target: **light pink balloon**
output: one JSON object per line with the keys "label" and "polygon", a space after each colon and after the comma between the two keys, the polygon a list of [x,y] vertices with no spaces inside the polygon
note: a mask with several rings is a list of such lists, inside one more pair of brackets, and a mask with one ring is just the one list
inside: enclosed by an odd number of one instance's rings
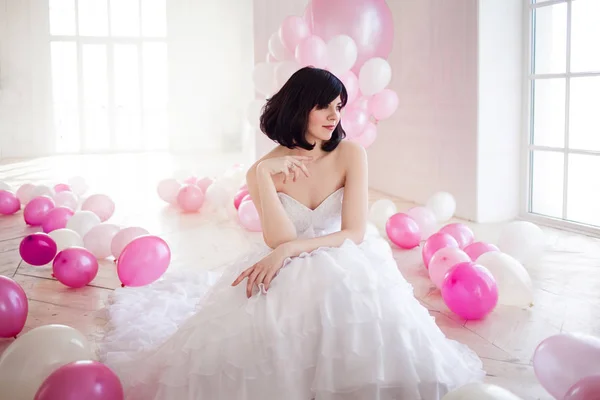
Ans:
{"label": "light pink balloon", "polygon": [[238,214],[241,225],[248,230],[254,232],[258,232],[262,230],[260,218],[257,209],[252,201],[246,201],[241,203],[238,209]]}
{"label": "light pink balloon", "polygon": [[467,254],[458,248],[451,247],[447,247],[439,250],[434,254],[429,263],[429,268],[428,270],[430,278],[437,288],[441,288],[446,274],[451,268],[460,263],[472,261]]}
{"label": "light pink balloon", "polygon": [[46,196],[39,196],[34,198],[25,206],[24,211],[24,217],[25,221],[28,225],[35,226],[39,226],[43,223],[44,219],[49,212],[51,210],[55,207],[55,203],[50,197]]}
{"label": "light pink balloon", "polygon": [[394,25],[391,12],[385,0],[312,0],[312,10],[307,10],[311,15],[306,18],[313,21],[309,26],[315,34],[328,41],[333,37],[340,34],[345,34],[354,39],[358,52],[358,58],[352,70],[357,73],[365,62],[369,59],[375,57],[387,58],[391,52],[394,38]]}
{"label": "light pink balloon", "polygon": [[475,242],[470,244],[463,249],[470,257],[472,261],[476,261],[482,254],[492,251],[499,251],[499,248],[495,245],[483,242]]}
{"label": "light pink balloon", "polygon": [[310,36],[309,28],[303,18],[298,16],[288,16],[283,21],[279,30],[279,35],[282,42],[287,49],[293,52],[295,51],[297,45],[304,39]]}
{"label": "light pink balloon", "polygon": [[165,179],[160,181],[157,186],[157,192],[160,198],[164,201],[170,204],[175,204],[177,199],[177,195],[179,190],[181,186],[180,182],[173,178],[168,178],[170,179]]}
{"label": "light pink balloon", "polygon": [[239,207],[243,200],[249,193],[247,189],[242,189],[238,191],[234,197],[234,205],[236,209],[239,209]]}
{"label": "light pink balloon", "polygon": [[371,122],[368,122],[366,126],[361,135],[357,137],[352,139],[353,140],[361,145],[366,149],[370,147],[373,144],[377,137],[377,126]]}
{"label": "light pink balloon", "polygon": [[57,193],[65,191],[72,191],[70,186],[67,184],[61,183],[54,185],[54,189],[55,193]]}
{"label": "light pink balloon", "polygon": [[372,96],[372,97],[369,103],[369,110],[376,120],[384,120],[390,117],[396,110],[398,106],[399,100],[396,92],[390,89],[384,89],[384,90]]}
{"label": "light pink balloon", "polygon": [[250,195],[251,194],[246,194],[242,199],[240,203],[240,204],[245,202],[248,201],[252,201],[252,199]]}
{"label": "light pink balloon", "polygon": [[98,272],[98,262],[92,253],[85,248],[75,247],[70,247],[58,253],[53,262],[53,277],[63,284],[72,288],[80,288],[85,286],[91,282],[96,276]]}
{"label": "light pink balloon", "polygon": [[83,238],[84,246],[87,249],[98,259],[103,259],[109,257],[111,254],[111,244],[114,237],[120,230],[119,226],[107,223],[102,223],[95,226],[86,233]]}
{"label": "light pink balloon", "polygon": [[5,215],[11,215],[19,211],[21,207],[21,203],[17,196],[13,192],[5,190],[0,190],[0,214]]}
{"label": "light pink balloon", "polygon": [[49,211],[45,217],[42,223],[42,228],[45,233],[49,233],[55,230],[60,229],[66,228],[67,223],[70,218],[74,215],[74,211],[67,207],[59,206],[61,207],[56,207]]}
{"label": "light pink balloon", "polygon": [[213,179],[206,177],[199,179],[198,180],[196,184],[205,194],[208,188],[214,181]]}
{"label": "light pink balloon", "polygon": [[171,252],[169,246],[163,239],[156,236],[149,235],[139,237],[130,242],[123,250],[118,259],[117,264],[117,272],[120,280],[123,286],[131,286],[136,287],[148,285],[161,277],[167,270],[171,260]]}
{"label": "light pink balloon", "polygon": [[[449,234],[457,240],[459,248],[463,249],[473,243],[475,237],[473,232],[467,225],[460,223],[452,223],[446,225],[440,229],[440,232]],[[474,262],[477,259],[473,259]]]}
{"label": "light pink balloon", "polygon": [[28,300],[25,292],[21,286],[14,280],[6,276],[0,275],[0,338],[7,338],[16,337],[23,329],[27,319],[28,311]]}
{"label": "light pink balloon", "polygon": [[360,109],[350,107],[344,111],[344,113],[341,119],[342,126],[348,138],[351,139],[359,137],[363,132],[367,125],[369,121],[368,116],[366,112]]}
{"label": "light pink balloon", "polygon": [[580,380],[571,387],[567,392],[563,400],[591,400],[600,398],[600,375],[590,375]]}
{"label": "light pink balloon", "polygon": [[297,62],[302,66],[313,66],[319,68],[325,68],[327,64],[327,47],[325,42],[320,37],[312,35],[302,40],[295,49],[295,57]]}
{"label": "light pink balloon", "polygon": [[180,189],[177,196],[177,203],[181,209],[185,212],[196,212],[201,208],[204,201],[204,195],[203,191],[199,187],[195,185],[185,184]]}
{"label": "light pink balloon", "polygon": [[407,212],[407,215],[411,216],[417,223],[421,231],[421,240],[426,240],[432,234],[436,231],[437,224],[437,220],[435,214],[428,208],[421,206],[411,207]]}
{"label": "light pink balloon", "polygon": [[91,211],[99,217],[102,222],[107,221],[114,213],[115,209],[115,205],[113,201],[109,196],[102,194],[96,194],[87,198],[82,205],[81,209],[84,211]]}
{"label": "light pink balloon", "polygon": [[371,112],[369,108],[370,101],[372,97],[370,96],[366,96],[362,95],[362,96],[356,99],[353,102],[351,106],[355,108],[361,109],[369,114]]}
{"label": "light pink balloon", "polygon": [[353,72],[349,71],[340,76],[339,78],[345,86],[347,93],[348,99],[347,103],[352,104],[359,94],[359,84],[357,76]]}
{"label": "light pink balloon", "polygon": [[197,183],[197,178],[193,176],[190,176],[184,180],[184,183],[192,185],[196,185]]}
{"label": "light pink balloon", "polygon": [[390,217],[386,223],[386,233],[391,242],[402,249],[411,249],[419,245],[420,239],[420,230],[418,224],[409,215],[402,213],[396,213]]}
{"label": "light pink balloon", "polygon": [[427,268],[429,267],[429,263],[434,254],[439,250],[446,247],[453,247],[458,248],[458,243],[453,237],[448,234],[438,232],[430,236],[425,242],[422,249],[422,256],[425,267]]}
{"label": "light pink balloon", "polygon": [[470,262],[465,262],[457,265],[447,272],[441,288],[442,297],[445,303],[452,312],[467,320],[478,320],[483,318],[491,312],[496,306],[498,299],[498,291],[497,286],[492,274],[483,266]]}
{"label": "light pink balloon", "polygon": [[62,206],[67,207],[75,211],[77,210],[79,205],[77,195],[70,191],[64,191],[55,194],[53,198],[55,202],[56,206]]}
{"label": "light pink balloon", "polygon": [[594,375],[600,375],[600,338],[588,335],[569,333],[562,333],[545,338],[537,347],[533,356],[533,364],[535,375],[543,387],[556,399],[563,399],[572,387],[583,378]]}
{"label": "light pink balloon", "polygon": [[136,238],[142,236],[150,234],[146,229],[139,227],[128,227],[123,229],[122,229],[112,238],[110,246],[111,250],[111,253],[117,260],[123,250],[130,242]]}

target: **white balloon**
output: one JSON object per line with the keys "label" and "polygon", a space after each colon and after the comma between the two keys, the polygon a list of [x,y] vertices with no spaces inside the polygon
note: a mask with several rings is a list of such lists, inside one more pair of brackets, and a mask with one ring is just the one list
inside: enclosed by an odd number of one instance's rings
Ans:
{"label": "white balloon", "polygon": [[260,116],[265,103],[264,99],[253,99],[249,104],[247,110],[247,119],[253,128],[258,129],[260,128]]}
{"label": "white balloon", "polygon": [[346,35],[337,35],[330,39],[327,44],[328,64],[328,68],[331,72],[339,77],[340,76],[351,69],[357,60],[358,52],[356,44],[352,38]]}
{"label": "white balloon", "polygon": [[369,221],[374,224],[377,228],[381,230],[385,230],[386,225],[389,218],[393,215],[397,213],[397,207],[391,200],[387,199],[381,199],[374,202],[371,206],[369,212]]}
{"label": "white balloon", "polygon": [[53,231],[48,234],[55,242],[57,246],[57,251],[59,252],[65,249],[72,247],[84,247],[84,243],[81,237],[78,233],[73,230],[65,228],[61,228]]}
{"label": "white balloon", "polygon": [[454,214],[456,210],[456,202],[454,198],[450,193],[446,192],[436,192],[433,196],[429,198],[425,206],[430,209],[435,215],[439,223],[440,222],[444,222],[449,220]]}
{"label": "white balloon", "polygon": [[3,181],[0,181],[0,190],[12,191],[12,186],[7,183]]}
{"label": "white balloon", "polygon": [[168,178],[170,179],[165,179],[159,182],[157,189],[157,193],[162,200],[170,204],[176,204],[177,195],[179,190],[182,186],[180,182],[172,178]]}
{"label": "white balloon", "polygon": [[121,253],[126,246],[134,239],[141,236],[149,234],[149,233],[146,229],[139,227],[128,227],[121,230],[112,238],[110,246],[111,253],[115,259],[118,259]]}
{"label": "white balloon", "polygon": [[525,265],[538,261],[542,255],[545,243],[545,239],[543,231],[536,225],[527,221],[515,221],[508,224],[502,229],[498,243],[498,246],[501,251],[511,256],[520,262]]}
{"label": "white balloon", "polygon": [[279,63],[275,68],[275,76],[276,80],[277,88],[281,88],[288,80],[292,75],[300,69],[300,64],[295,61],[285,61]]}
{"label": "white balloon", "polygon": [[505,389],[495,385],[477,382],[473,383],[469,383],[460,387],[445,395],[441,400],[516,400],[520,400],[522,399]]}
{"label": "white balloon", "polygon": [[499,297],[498,304],[523,307],[530,306],[533,301],[533,291],[531,278],[526,270],[521,263],[509,255],[498,251],[483,253],[475,262],[485,267],[492,273],[497,284]]}
{"label": "white balloon", "polygon": [[35,188],[35,185],[28,183],[26,183],[19,187],[19,188],[16,193],[16,195],[19,199],[22,205],[26,205],[33,197],[33,192]]}
{"label": "white balloon", "polygon": [[361,68],[359,74],[359,85],[361,92],[364,96],[368,96],[373,95],[383,90],[390,83],[392,72],[389,63],[383,58],[376,57],[368,60]]}
{"label": "white balloon", "polygon": [[437,229],[437,218],[435,214],[429,208],[421,206],[417,206],[410,209],[405,213],[413,218],[419,227],[421,234],[421,240],[425,240],[434,233]]}
{"label": "white balloon", "polygon": [[272,94],[276,90],[275,67],[279,64],[275,63],[270,63],[262,62],[255,65],[252,76],[255,88],[256,91],[264,95]]}
{"label": "white balloon", "polygon": [[64,192],[59,192],[55,194],[53,198],[57,207],[62,206],[67,207],[75,211],[78,209],[79,201],[76,194],[72,192],[68,191],[62,191]]}
{"label": "white balloon", "polygon": [[47,196],[51,198],[53,198],[54,194],[55,194],[53,189],[46,185],[38,185],[36,186],[35,186],[32,192],[32,198],[34,198],[40,196]]}
{"label": "white balloon", "polygon": [[293,58],[293,55],[290,50],[287,49],[282,42],[278,30],[270,36],[268,43],[268,47],[270,52],[277,60],[282,61],[288,60]]}
{"label": "white balloon", "polygon": [[102,223],[93,227],[83,238],[84,246],[87,249],[98,259],[103,259],[109,257],[111,254],[111,244],[114,237],[120,230],[120,227],[116,225],[107,223]]}
{"label": "white balloon", "polygon": [[95,226],[99,225],[101,222],[99,217],[94,213],[90,211],[77,211],[67,222],[66,228],[74,231],[78,233],[82,238]]}
{"label": "white balloon", "polygon": [[76,176],[69,179],[68,183],[71,188],[72,191],[79,196],[81,196],[88,190],[88,186],[84,178],[80,176]]}
{"label": "white balloon", "polygon": [[219,182],[215,182],[207,188],[205,195],[205,204],[211,209],[217,209],[225,206],[229,203],[232,203],[232,199],[230,195],[231,194],[230,189],[223,184]]}

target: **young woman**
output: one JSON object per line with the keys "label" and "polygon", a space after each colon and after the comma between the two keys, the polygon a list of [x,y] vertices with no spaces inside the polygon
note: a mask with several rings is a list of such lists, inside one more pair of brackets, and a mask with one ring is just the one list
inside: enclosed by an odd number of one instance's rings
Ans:
{"label": "young woman", "polygon": [[[368,203],[367,160],[364,148],[344,139],[341,112],[347,101],[347,93],[342,83],[328,71],[309,67],[298,70],[267,103],[261,117],[261,130],[280,145],[254,164],[247,173],[247,184],[262,221],[264,243],[233,263],[222,266],[223,271],[205,294],[185,297],[184,301],[198,302],[191,316],[181,317],[175,332],[166,338],[152,331],[161,325],[160,315],[170,314],[160,298],[169,296],[168,276],[148,288],[142,288],[154,302],[147,305],[142,317],[125,318],[114,343],[103,352],[102,359],[120,375],[130,399],[317,400],[386,400],[439,399],[450,390],[484,376],[479,358],[466,347],[445,337],[427,311],[414,297],[411,285],[401,275],[387,243],[367,222]],[[137,289],[119,289],[123,294],[119,310],[135,309],[136,297],[124,292]],[[198,282],[199,271],[194,271],[182,279]]]}

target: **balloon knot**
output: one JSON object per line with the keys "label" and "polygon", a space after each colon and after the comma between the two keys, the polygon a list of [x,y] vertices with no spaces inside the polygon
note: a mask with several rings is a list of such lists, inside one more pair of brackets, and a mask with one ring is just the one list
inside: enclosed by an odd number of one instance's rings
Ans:
{"label": "balloon knot", "polygon": [[121,284],[121,287],[124,288],[126,286],[123,284]]}

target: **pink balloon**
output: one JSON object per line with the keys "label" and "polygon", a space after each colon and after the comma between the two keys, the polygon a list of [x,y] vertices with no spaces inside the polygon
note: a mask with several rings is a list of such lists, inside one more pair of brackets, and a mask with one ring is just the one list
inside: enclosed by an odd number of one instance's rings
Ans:
{"label": "pink balloon", "polygon": [[250,195],[251,194],[248,194],[244,196],[241,201],[240,204],[245,202],[248,201],[252,201],[252,199]]}
{"label": "pink balloon", "polygon": [[439,250],[434,254],[430,261],[428,270],[430,278],[437,288],[441,288],[446,274],[451,268],[460,263],[471,261],[468,255],[460,249],[453,247],[447,247]]}
{"label": "pink balloon", "polygon": [[498,291],[496,283],[491,273],[483,266],[470,262],[465,262],[456,265],[448,271],[444,279],[441,290],[443,300],[450,310],[462,318],[469,320],[475,320],[482,319],[494,309],[498,300]]}
{"label": "pink balloon", "polygon": [[85,286],[91,282],[96,276],[98,272],[98,262],[96,258],[91,252],[84,248],[80,247],[70,247],[59,252],[53,262],[53,277],[63,284],[72,288],[80,288]]}
{"label": "pink balloon", "polygon": [[422,256],[425,267],[427,268],[429,267],[429,263],[434,254],[439,250],[446,247],[453,247],[458,248],[458,243],[453,237],[448,234],[439,232],[433,234],[426,240],[422,250]]}
{"label": "pink balloon", "polygon": [[399,100],[396,92],[390,89],[385,89],[375,95],[374,94],[369,103],[369,110],[376,120],[384,120],[390,117],[396,110],[398,106]]}
{"label": "pink balloon", "polygon": [[360,109],[368,113],[370,113],[369,104],[372,97],[370,96],[365,96],[363,95],[353,101],[352,103],[352,107]]}
{"label": "pink balloon", "polygon": [[49,211],[44,220],[42,224],[43,231],[46,233],[49,233],[55,230],[65,228],[69,219],[73,216],[74,212],[71,208],[60,206],[61,207],[56,207]]}
{"label": "pink balloon", "polygon": [[246,201],[241,203],[238,209],[238,214],[241,225],[248,230],[254,232],[258,232],[262,230],[260,218],[257,209],[252,201]]}
{"label": "pink balloon", "polygon": [[169,246],[163,239],[156,236],[149,235],[145,235],[132,240],[123,250],[120,255],[117,262],[117,272],[123,286],[145,286],[155,281],[165,273],[171,261],[171,252]]}
{"label": "pink balloon", "polygon": [[11,278],[0,275],[0,338],[7,338],[16,337],[24,328],[28,313],[28,300],[25,292],[21,286]]}
{"label": "pink balloon", "polygon": [[472,230],[466,225],[461,223],[453,223],[445,226],[440,229],[440,232],[448,234],[455,238],[458,243],[459,248],[463,249],[474,242],[474,234]]}
{"label": "pink balloon", "polygon": [[288,16],[283,21],[279,30],[279,35],[282,42],[286,48],[292,52],[294,52],[298,44],[304,39],[310,36],[309,28],[303,18],[298,16]]}
{"label": "pink balloon", "polygon": [[340,76],[339,78],[345,86],[347,92],[348,98],[347,104],[350,104],[358,97],[359,93],[359,82],[357,76],[353,72],[349,71]]}
{"label": "pink balloon", "polygon": [[349,139],[355,138],[360,136],[363,132],[369,121],[368,116],[366,112],[360,109],[350,107],[345,110],[341,120],[341,124]]}
{"label": "pink balloon", "polygon": [[5,215],[11,215],[19,211],[21,207],[21,203],[17,196],[13,192],[5,190],[0,190],[0,214]]}
{"label": "pink balloon", "polygon": [[38,232],[26,236],[22,240],[19,247],[19,253],[23,260],[29,264],[35,266],[40,266],[48,264],[54,258],[57,253],[57,245],[51,237],[45,233]]}
{"label": "pink balloon", "polygon": [[54,189],[55,193],[57,193],[65,191],[72,191],[71,187],[67,184],[61,183],[54,185]]}
{"label": "pink balloon", "polygon": [[192,176],[190,176],[184,180],[184,183],[192,185],[196,185],[198,180],[196,177]]}
{"label": "pink balloon", "polygon": [[437,225],[437,219],[434,213],[429,208],[421,206],[411,207],[407,212],[407,215],[411,216],[419,226],[421,233],[421,240],[425,240],[431,236],[435,232]]}
{"label": "pink balloon", "polygon": [[107,221],[114,213],[115,209],[115,205],[113,201],[109,196],[102,194],[96,194],[87,198],[82,205],[81,210],[86,211],[91,211],[97,215],[100,219],[103,222]]}
{"label": "pink balloon", "polygon": [[122,229],[112,238],[111,243],[111,254],[117,259],[118,259],[123,250],[130,242],[136,238],[142,236],[150,234],[146,229],[139,227],[128,227],[123,229]]}
{"label": "pink balloon", "polygon": [[55,207],[55,203],[50,197],[46,196],[39,196],[34,198],[25,206],[24,211],[24,217],[25,221],[28,225],[35,226],[39,226],[43,223],[44,219],[50,210]]}
{"label": "pink balloon", "polygon": [[366,149],[370,147],[373,144],[377,137],[377,126],[369,121],[366,126],[361,135],[353,139],[353,140],[361,145]]}
{"label": "pink balloon", "polygon": [[239,209],[239,207],[245,197],[249,195],[249,193],[247,189],[242,189],[238,191],[234,197],[234,205],[236,209]]}
{"label": "pink balloon", "polygon": [[576,384],[586,377],[594,375],[600,375],[600,338],[581,334],[562,333],[545,338],[537,347],[533,356],[533,364],[535,375],[543,387],[553,396],[557,399],[563,399]]}
{"label": "pink balloon", "polygon": [[573,385],[567,392],[563,400],[592,400],[600,398],[600,375],[592,375],[583,378]]}
{"label": "pink balloon", "polygon": [[314,34],[320,36],[323,40],[328,41],[333,37],[340,34],[345,34],[354,39],[358,50],[358,57],[353,69],[356,74],[368,59],[375,57],[387,58],[391,52],[394,35],[394,26],[391,12],[385,0],[313,0],[311,15],[307,18],[312,20],[312,27]]}
{"label": "pink balloon", "polygon": [[499,251],[499,248],[495,245],[483,242],[475,242],[470,244],[463,249],[470,257],[472,261],[476,261],[481,255],[487,252],[494,251]]}
{"label": "pink balloon", "polygon": [[303,66],[313,66],[319,68],[325,68],[327,64],[327,47],[325,42],[319,36],[309,36],[301,41],[295,49],[295,58],[298,63]]}
{"label": "pink balloon", "polygon": [[203,178],[199,179],[198,180],[196,184],[205,194],[209,186],[214,182],[213,179],[206,177]]}
{"label": "pink balloon", "polygon": [[386,223],[386,233],[389,239],[397,246],[404,249],[411,249],[419,245],[420,239],[420,230],[418,224],[409,215],[402,213],[398,213],[391,216]]}
{"label": "pink balloon", "polygon": [[124,400],[124,390],[120,381],[116,374],[108,367],[100,362],[88,360],[82,360],[69,363],[60,367],[55,370],[47,377],[39,388],[35,396],[34,400],[78,400],[82,399],[91,400]]}
{"label": "pink balloon", "polygon": [[196,212],[201,208],[204,201],[204,195],[203,191],[199,187],[195,185],[185,184],[180,189],[177,196],[177,203],[183,211],[188,212]]}

